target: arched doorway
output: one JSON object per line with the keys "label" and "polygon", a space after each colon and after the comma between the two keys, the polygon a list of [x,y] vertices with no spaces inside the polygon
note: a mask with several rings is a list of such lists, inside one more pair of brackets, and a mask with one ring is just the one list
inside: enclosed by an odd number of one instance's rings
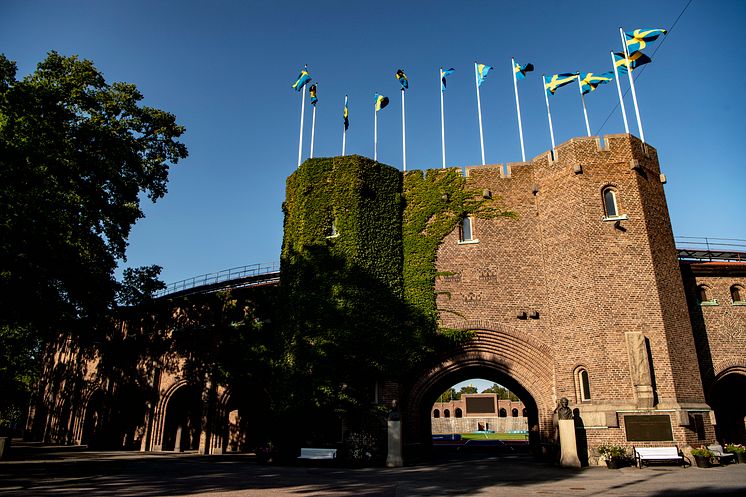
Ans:
{"label": "arched doorway", "polygon": [[86,403],[84,419],[83,423],[80,444],[86,445],[90,448],[99,448],[105,445],[104,427],[105,407],[105,393],[101,390],[97,388],[89,397]]}
{"label": "arched doorway", "polygon": [[433,405],[440,395],[453,385],[471,378],[484,378],[507,388],[524,402],[529,434],[529,443],[537,449],[540,443],[552,441],[552,414],[555,406],[553,395],[553,362],[548,348],[504,329],[498,330],[474,330],[473,338],[440,360],[422,374],[406,391],[404,406],[406,416],[404,426],[406,440],[428,450],[432,447],[431,432],[431,418]]}
{"label": "arched doorway", "polygon": [[726,370],[717,377],[710,391],[710,404],[714,410],[717,422],[716,429],[717,438],[722,442],[746,444],[746,367],[737,367]]}
{"label": "arched doorway", "polygon": [[163,428],[162,451],[182,451],[199,449],[199,445],[202,428],[202,405],[200,389],[192,385],[182,384],[168,397]]}

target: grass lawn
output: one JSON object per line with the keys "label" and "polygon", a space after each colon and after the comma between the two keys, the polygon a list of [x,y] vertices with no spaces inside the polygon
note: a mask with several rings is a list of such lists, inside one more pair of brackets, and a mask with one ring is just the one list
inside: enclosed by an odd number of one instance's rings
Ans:
{"label": "grass lawn", "polygon": [[462,440],[467,440],[471,439],[476,440],[520,440],[522,441],[527,439],[527,435],[518,433],[483,433],[485,434],[477,433],[462,433],[461,436]]}

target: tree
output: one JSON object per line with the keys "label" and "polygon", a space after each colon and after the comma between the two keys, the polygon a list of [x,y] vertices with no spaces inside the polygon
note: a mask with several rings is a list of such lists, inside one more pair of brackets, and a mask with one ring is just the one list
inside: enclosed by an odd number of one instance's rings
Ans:
{"label": "tree", "polygon": [[473,394],[478,393],[478,392],[477,388],[471,385],[467,385],[469,386],[464,386],[460,388],[459,395],[459,399],[464,394]]}
{"label": "tree", "polygon": [[458,400],[459,396],[453,387],[451,387],[442,394],[437,400],[437,402],[444,403],[450,402],[453,400]]}
{"label": "tree", "polygon": [[483,393],[495,393],[499,399],[506,400],[517,401],[521,400],[517,396],[506,388],[498,384],[493,383],[493,385],[482,392]]}
{"label": "tree", "polygon": [[17,81],[15,64],[0,53],[0,303],[0,328],[6,330],[0,338],[21,333],[43,342],[63,330],[84,343],[115,305],[116,292],[120,287],[113,275],[118,264],[126,260],[125,251],[131,227],[143,214],[140,204],[142,194],[154,202],[165,194],[170,165],[187,156],[186,146],[176,140],[184,131],[172,114],[139,104],[143,97],[133,84],[117,82],[109,84],[91,62],[50,52],[33,73]]}

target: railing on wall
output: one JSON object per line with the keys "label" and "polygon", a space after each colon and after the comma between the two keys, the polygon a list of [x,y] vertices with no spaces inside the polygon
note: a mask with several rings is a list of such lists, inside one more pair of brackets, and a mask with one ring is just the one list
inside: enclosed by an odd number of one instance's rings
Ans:
{"label": "railing on wall", "polygon": [[683,260],[714,261],[746,262],[746,240],[740,239],[720,238],[698,237],[675,237],[675,241],[679,259]]}
{"label": "railing on wall", "polygon": [[166,288],[157,292],[155,298],[178,293],[188,293],[192,290],[204,287],[206,291],[228,288],[232,288],[273,282],[279,280],[279,262],[254,264],[226,269],[216,272],[196,276],[168,284]]}

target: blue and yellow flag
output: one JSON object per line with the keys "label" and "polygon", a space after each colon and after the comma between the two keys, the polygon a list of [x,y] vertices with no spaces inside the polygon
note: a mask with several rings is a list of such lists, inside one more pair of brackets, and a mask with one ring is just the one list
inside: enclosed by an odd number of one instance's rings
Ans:
{"label": "blue and yellow flag", "polygon": [[318,101],[317,94],[317,88],[316,84],[313,84],[309,87],[310,103],[315,106],[316,105]]}
{"label": "blue and yellow flag", "polygon": [[524,66],[522,66],[516,62],[514,65],[514,71],[516,79],[523,79],[526,77],[526,73],[534,70],[533,64],[529,63]]}
{"label": "blue and yellow flag", "polygon": [[297,91],[301,91],[304,86],[312,80],[307,70],[307,66],[306,65],[299,75],[297,81],[291,86]]}
{"label": "blue and yellow flag", "polygon": [[345,131],[348,130],[349,126],[348,111],[348,97],[346,94],[345,98],[345,102],[343,112],[344,127]]}
{"label": "blue and yellow flag", "polygon": [[450,68],[445,70],[442,68],[440,68],[441,78],[441,91],[444,92],[446,88],[446,77],[455,72],[455,68]]}
{"label": "blue and yellow flag", "polygon": [[654,41],[662,34],[667,34],[667,30],[663,29],[637,29],[633,31],[625,33],[626,38],[627,52],[630,53],[644,49],[648,43]]}
{"label": "blue and yellow flag", "polygon": [[493,69],[493,67],[485,64],[476,63],[477,70],[478,84],[479,87],[484,81],[489,71]]}
{"label": "blue and yellow flag", "polygon": [[408,88],[408,79],[402,69],[398,69],[396,73],[396,77],[398,81],[399,81],[401,85],[403,90],[409,89]]}
{"label": "blue and yellow flag", "polygon": [[596,90],[597,86],[601,84],[605,84],[613,80],[613,72],[607,72],[600,74],[589,73],[581,76],[581,85],[582,93],[585,94]]}
{"label": "blue and yellow flag", "polygon": [[[630,54],[629,58],[630,66],[633,70],[642,65],[652,62],[651,58],[639,51],[637,51]],[[625,57],[624,53],[614,53],[615,64],[617,69],[620,73],[627,73],[627,66],[625,62]]]}
{"label": "blue and yellow flag", "polygon": [[557,89],[561,87],[569,84],[575,81],[578,77],[578,73],[563,73],[559,74],[556,74],[547,79],[547,76],[543,76],[544,80],[544,84],[545,90],[548,94],[554,95]]}
{"label": "blue and yellow flag", "polygon": [[386,97],[377,93],[375,93],[375,111],[377,112],[384,108],[388,105],[389,101],[388,97]]}

